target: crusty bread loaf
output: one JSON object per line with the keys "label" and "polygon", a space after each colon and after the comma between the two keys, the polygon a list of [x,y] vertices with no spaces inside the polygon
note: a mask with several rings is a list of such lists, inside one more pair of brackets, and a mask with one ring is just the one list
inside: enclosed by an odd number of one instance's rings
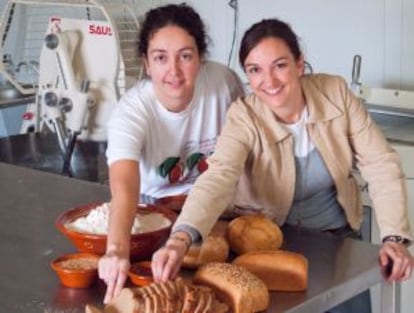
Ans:
{"label": "crusty bread loaf", "polygon": [[239,265],[245,268],[263,280],[269,290],[280,291],[302,291],[307,288],[308,274],[308,262],[305,256],[297,253],[280,250],[275,251],[262,251],[250,252],[239,256],[233,260],[233,264]]}
{"label": "crusty bread loaf", "polygon": [[227,222],[221,221],[219,220],[214,226],[208,237],[204,241],[201,245],[196,245],[198,244],[191,245],[187,253],[184,257],[182,265],[183,268],[197,269],[201,265],[210,262],[225,262],[229,255],[229,245],[225,235],[228,224]]}
{"label": "crusty bread loaf", "polygon": [[283,242],[283,235],[278,225],[269,219],[261,215],[248,215],[244,216],[241,216],[234,219],[229,223],[226,236],[230,245],[230,249],[236,253],[241,254],[252,251],[259,251],[276,250],[280,248]]}
{"label": "crusty bread loaf", "polygon": [[227,303],[231,306],[233,313],[251,313],[266,310],[270,302],[268,291],[263,281],[242,267],[234,264],[227,263],[211,262],[200,267],[193,276],[193,283],[205,285],[214,289],[219,299]]}
{"label": "crusty bread loaf", "polygon": [[90,304],[86,304],[85,307],[85,313],[103,313],[103,311],[96,307]]}
{"label": "crusty bread loaf", "polygon": [[210,262],[224,262],[227,260],[229,253],[229,245],[227,241],[224,237],[214,234],[210,234],[206,239],[201,245],[192,245],[184,257],[182,267],[187,268],[193,269],[197,268],[201,265]]}

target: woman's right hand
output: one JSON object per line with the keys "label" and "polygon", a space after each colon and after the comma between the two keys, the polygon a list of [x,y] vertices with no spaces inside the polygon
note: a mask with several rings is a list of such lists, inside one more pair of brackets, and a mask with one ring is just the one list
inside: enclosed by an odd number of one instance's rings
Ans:
{"label": "woman's right hand", "polygon": [[188,249],[191,244],[191,238],[187,233],[183,232],[178,232],[171,235],[164,246],[154,253],[152,257],[152,264],[151,264],[153,276],[155,282],[164,282],[171,279],[174,279],[177,275],[179,271],[184,257]]}
{"label": "woman's right hand", "polygon": [[105,255],[101,257],[98,264],[98,268],[99,278],[103,280],[107,284],[107,288],[103,303],[107,304],[110,301],[120,293],[127,279],[127,274],[130,267],[129,253],[121,253],[114,251],[107,251]]}

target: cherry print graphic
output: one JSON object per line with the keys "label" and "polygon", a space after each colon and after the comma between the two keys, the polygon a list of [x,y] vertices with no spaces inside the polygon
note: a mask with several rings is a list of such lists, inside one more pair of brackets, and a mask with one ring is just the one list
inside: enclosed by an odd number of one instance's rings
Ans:
{"label": "cherry print graphic", "polygon": [[203,157],[198,161],[197,168],[199,172],[199,173],[203,173],[206,169],[207,171],[208,165],[206,157]]}
{"label": "cherry print graphic", "polygon": [[177,163],[171,170],[169,173],[169,180],[171,184],[177,183],[180,179],[183,173],[183,166],[179,163]]}
{"label": "cherry print graphic", "polygon": [[179,161],[181,159],[177,157],[169,157],[157,167],[157,174],[164,178],[166,178]]}

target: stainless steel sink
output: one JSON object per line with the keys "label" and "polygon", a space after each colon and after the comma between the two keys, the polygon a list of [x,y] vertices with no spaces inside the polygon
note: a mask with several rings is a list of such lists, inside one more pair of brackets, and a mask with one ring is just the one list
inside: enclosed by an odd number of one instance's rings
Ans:
{"label": "stainless steel sink", "polygon": [[[16,88],[10,84],[7,84],[0,86],[0,106],[6,107],[9,106],[26,104],[32,102],[34,102],[35,97],[35,93],[24,94],[22,93]],[[25,89],[31,89],[34,87],[31,85],[23,85],[22,87]]]}

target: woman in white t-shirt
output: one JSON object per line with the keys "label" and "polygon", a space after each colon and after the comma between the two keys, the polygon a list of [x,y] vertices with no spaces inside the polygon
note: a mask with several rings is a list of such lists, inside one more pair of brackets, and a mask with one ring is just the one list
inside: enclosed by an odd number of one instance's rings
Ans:
{"label": "woman in white t-shirt", "polygon": [[[225,120],[225,115],[230,103],[243,93],[243,88],[236,74],[225,66],[204,60],[207,48],[205,28],[199,15],[189,5],[167,5],[150,10],[146,15],[140,35],[138,47],[139,53],[144,61],[148,78],[138,83],[124,95],[114,110],[108,124],[108,145],[107,154],[112,198],[107,247],[106,253],[99,261],[99,275],[107,284],[105,303],[119,293],[125,282],[129,265],[129,248],[130,232],[137,204],[140,194],[155,198],[188,192],[195,180],[207,166],[206,157],[213,152],[217,137]],[[174,244],[173,239],[166,244]]]}

